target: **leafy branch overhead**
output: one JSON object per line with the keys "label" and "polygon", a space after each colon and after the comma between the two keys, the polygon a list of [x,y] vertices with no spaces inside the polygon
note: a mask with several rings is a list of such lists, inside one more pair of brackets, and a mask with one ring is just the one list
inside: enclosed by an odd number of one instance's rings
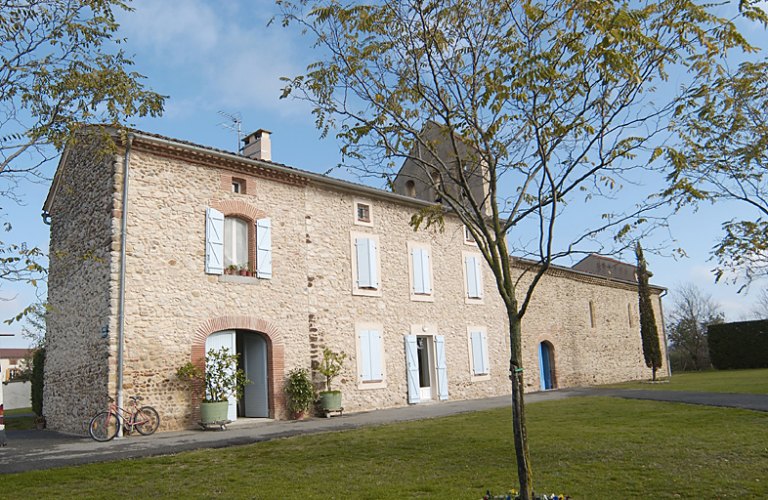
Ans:
{"label": "leafy branch overhead", "polygon": [[121,125],[134,116],[157,116],[162,112],[164,97],[145,88],[142,75],[132,70],[133,62],[119,47],[123,40],[116,36],[119,26],[115,18],[115,10],[131,10],[127,3],[117,0],[8,0],[0,6],[0,105],[0,174],[39,174],[38,167],[54,153],[42,147],[49,144],[60,150],[79,128],[91,123]]}
{"label": "leafy branch overhead", "polygon": [[688,107],[682,109],[675,124],[682,137],[681,145],[667,147],[663,152],[673,169],[669,176],[670,187],[663,193],[681,205],[707,200],[712,202],[731,201],[740,204],[753,218],[724,220],[722,238],[711,251],[717,262],[716,279],[742,283],[745,287],[755,280],[768,276],[768,60],[755,62],[743,62],[736,70],[704,84],[693,94]]}
{"label": "leafy branch overhead", "polygon": [[[412,220],[414,227],[440,225],[444,217],[458,218],[484,257],[508,316],[514,435],[521,498],[532,498],[532,484],[524,417],[521,322],[534,296],[534,289],[555,260],[589,252],[609,253],[632,249],[634,240],[666,221],[669,202],[643,189],[651,180],[664,180],[664,173],[649,169],[653,149],[670,138],[669,120],[690,108],[693,99],[720,92],[703,84],[724,72],[724,54],[755,51],[736,26],[737,12],[725,13],[725,6],[667,0],[654,2],[449,0],[415,0],[396,2],[340,2],[336,0],[279,0],[284,26],[297,26],[314,41],[318,59],[301,75],[286,78],[283,94],[310,102],[320,135],[334,134],[340,140],[346,164],[364,177],[387,180],[398,193],[436,203],[440,209],[419,211]],[[754,2],[739,1],[740,15],[765,25],[767,16]],[[511,263],[510,254],[528,259]]]}

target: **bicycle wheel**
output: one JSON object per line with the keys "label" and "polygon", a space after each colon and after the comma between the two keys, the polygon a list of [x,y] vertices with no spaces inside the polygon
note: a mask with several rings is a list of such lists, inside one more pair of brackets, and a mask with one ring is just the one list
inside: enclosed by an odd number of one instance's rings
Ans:
{"label": "bicycle wheel", "polygon": [[145,406],[140,408],[134,417],[135,427],[141,435],[151,435],[156,431],[160,424],[160,418],[158,412],[153,408],[149,406]]}
{"label": "bicycle wheel", "polygon": [[105,442],[111,440],[117,435],[119,426],[119,420],[117,415],[110,411],[104,411],[99,413],[91,419],[88,430],[91,437],[95,440],[101,442]]}

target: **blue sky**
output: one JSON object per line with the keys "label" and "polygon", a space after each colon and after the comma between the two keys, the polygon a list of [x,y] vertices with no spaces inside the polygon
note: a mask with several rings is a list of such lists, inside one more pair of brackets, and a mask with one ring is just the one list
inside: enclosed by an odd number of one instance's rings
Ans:
{"label": "blue sky", "polygon": [[[137,120],[134,125],[139,129],[227,150],[236,149],[236,135],[221,125],[227,120],[218,112],[241,115],[244,134],[262,128],[272,131],[273,160],[313,172],[324,172],[340,162],[338,146],[333,138],[320,140],[307,104],[291,99],[280,100],[281,76],[300,75],[313,55],[309,40],[277,24],[267,27],[274,8],[270,0],[214,2],[199,0],[178,0],[174,1],[143,0],[132,2],[136,12],[120,15],[121,35],[129,39],[123,47],[136,63],[135,69],[147,77],[147,84],[155,90],[169,96],[162,118]],[[728,320],[747,319],[760,287],[754,285],[748,294],[737,294],[737,287],[714,283],[708,252],[720,234],[720,223],[726,218],[737,216],[744,207],[722,204],[717,206],[703,205],[696,212],[687,211],[672,221],[669,234],[660,234],[658,238],[673,237],[672,245],[683,247],[689,257],[680,260],[653,255],[647,256],[655,284],[671,288],[689,281],[700,287],[720,304]],[[15,228],[3,241],[25,242],[47,249],[48,229],[39,217],[48,188],[47,184],[22,184],[23,206],[4,206]],[[10,318],[35,299],[35,291],[29,288],[4,284],[0,291],[0,319]],[[26,345],[18,336],[14,338],[0,337],[0,347],[12,347]],[[0,325],[0,332],[19,333],[20,325]],[[336,169],[331,175],[352,179],[346,172]],[[52,177],[56,162],[47,166],[46,172]],[[631,262],[634,256],[624,255],[622,259]]]}

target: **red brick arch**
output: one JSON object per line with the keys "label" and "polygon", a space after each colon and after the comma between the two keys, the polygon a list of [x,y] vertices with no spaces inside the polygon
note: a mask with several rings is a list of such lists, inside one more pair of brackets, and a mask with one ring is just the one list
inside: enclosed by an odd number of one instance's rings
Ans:
{"label": "red brick arch", "polygon": [[224,216],[234,216],[253,221],[260,219],[266,218],[267,214],[263,211],[250,204],[240,200],[215,200],[211,202],[211,206],[223,213]]}
{"label": "red brick arch", "polygon": [[259,333],[265,337],[268,347],[268,365],[267,369],[268,379],[269,418],[277,418],[285,414],[285,402],[283,394],[283,383],[285,363],[284,359],[285,349],[283,336],[277,326],[265,320],[249,316],[227,315],[206,320],[195,331],[192,342],[191,361],[202,368],[205,364],[205,342],[209,335],[224,330],[246,330]]}

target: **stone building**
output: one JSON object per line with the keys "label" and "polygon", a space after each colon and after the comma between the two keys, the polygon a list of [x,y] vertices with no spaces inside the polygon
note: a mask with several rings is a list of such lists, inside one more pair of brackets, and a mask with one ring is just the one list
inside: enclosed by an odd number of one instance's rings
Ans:
{"label": "stone building", "polygon": [[[252,383],[241,401],[233,403],[231,417],[287,418],[283,382],[290,368],[314,366],[326,346],[350,355],[338,384],[343,392],[345,411],[367,410],[450,399],[467,399],[509,394],[508,345],[506,317],[488,267],[456,218],[446,217],[444,231],[414,231],[408,224],[413,213],[435,201],[384,191],[296,169],[272,161],[268,131],[261,130],[249,136],[242,155],[138,131],[113,135],[119,148],[109,150],[103,136],[81,141],[64,152],[43,210],[51,225],[48,329],[44,405],[49,428],[81,434],[89,417],[107,404],[107,396],[138,394],[160,411],[163,430],[184,428],[194,423],[198,403],[174,374],[179,365],[204,358],[207,346],[228,345],[239,353]],[[649,377],[641,351],[636,284],[557,267],[545,273],[522,325],[527,390],[612,382]],[[653,287],[658,324],[661,290]]]}

